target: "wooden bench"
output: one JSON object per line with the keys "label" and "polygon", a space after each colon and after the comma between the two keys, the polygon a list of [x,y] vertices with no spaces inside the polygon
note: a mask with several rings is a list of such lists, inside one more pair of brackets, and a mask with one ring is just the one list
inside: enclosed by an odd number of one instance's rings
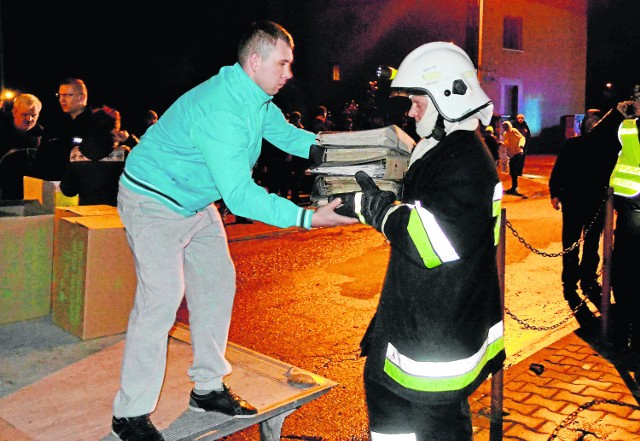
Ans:
{"label": "wooden bench", "polygon": [[[166,441],[181,441],[196,440],[201,441],[216,440],[259,423],[261,441],[278,441],[285,418],[301,406],[325,394],[338,384],[337,383],[312,373],[251,350],[229,342],[226,354],[228,361],[233,365],[233,373],[224,379],[236,393],[259,409],[259,414],[250,418],[234,418],[217,412],[194,412],[188,409],[162,432]],[[292,372],[308,375],[316,384],[303,387],[294,385],[288,381]],[[179,340],[190,343],[189,327],[177,323],[171,331],[171,336]]]}

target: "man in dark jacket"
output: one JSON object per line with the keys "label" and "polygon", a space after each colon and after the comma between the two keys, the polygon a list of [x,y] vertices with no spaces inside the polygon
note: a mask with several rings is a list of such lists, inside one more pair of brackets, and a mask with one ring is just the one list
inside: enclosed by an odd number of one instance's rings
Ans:
{"label": "man in dark jacket", "polygon": [[30,175],[33,164],[33,159],[40,144],[44,133],[44,128],[37,122],[43,105],[36,96],[29,94],[20,94],[14,101],[10,116],[0,118],[0,199],[9,200],[22,200],[24,195],[23,180],[24,176]]}
{"label": "man in dark jacket", "polygon": [[[465,52],[451,43],[437,42],[420,46],[407,56],[400,66],[391,85],[392,93],[410,97],[412,105],[408,115],[416,120],[416,131],[422,138],[413,151],[405,178],[402,201],[397,202],[393,193],[379,190],[364,172],[355,175],[364,191],[340,196],[343,201],[342,213],[358,218],[383,233],[391,244],[391,254],[378,308],[362,342],[363,354],[367,356],[364,373],[365,390],[372,441],[402,435],[402,439],[470,441],[473,437],[468,398],[487,376],[500,370],[505,357],[496,256],[502,188],[493,160],[476,130],[480,123],[489,124],[494,106],[477,81],[473,64]],[[424,75],[427,66],[430,74]]]}
{"label": "man in dark jacket", "polygon": [[[600,119],[602,115],[598,109],[588,109],[581,124],[581,136],[569,138],[559,152],[550,177],[549,184],[551,203],[555,210],[562,209],[562,241],[564,250],[562,276],[563,294],[573,311],[583,302],[576,290],[579,282],[583,295],[587,297],[599,308],[601,288],[597,280],[598,275],[600,236],[602,232],[604,215],[604,205],[608,181],[594,179],[593,169],[600,166],[588,153],[598,146],[591,146],[595,138],[586,136]],[[587,306],[583,304],[576,312],[576,317],[581,324],[587,326],[593,324],[594,317]],[[584,233],[584,241],[581,248],[580,240]],[[580,247],[583,251],[580,258]]]}
{"label": "man in dark jacket", "polygon": [[613,315],[611,334],[611,342],[621,355],[627,355],[629,367],[636,373],[636,382],[640,371],[640,314],[638,314],[637,263],[637,251],[640,247],[640,170],[637,159],[640,155],[640,139],[638,135],[638,119],[640,115],[640,85],[635,85],[632,98],[619,103],[602,117],[589,133],[583,136],[587,138],[583,155],[587,158],[590,165],[588,173],[590,188],[602,189],[611,186],[614,191],[614,207],[616,212],[611,279],[616,309],[612,309]]}
{"label": "man in dark jacket", "polygon": [[92,110],[87,104],[88,96],[87,88],[83,80],[75,78],[61,80],[57,94],[63,114],[59,123],[47,127],[50,134],[39,150],[35,160],[34,176],[43,179],[53,181],[60,181],[63,177],[69,161],[71,150],[80,144],[90,129]]}

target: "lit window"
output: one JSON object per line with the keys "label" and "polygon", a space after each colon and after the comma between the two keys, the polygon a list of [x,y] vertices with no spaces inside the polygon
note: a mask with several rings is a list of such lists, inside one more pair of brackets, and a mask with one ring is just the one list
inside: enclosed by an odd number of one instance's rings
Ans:
{"label": "lit window", "polygon": [[332,67],[332,81],[336,81],[336,82],[341,80],[340,75],[340,65],[338,64],[333,64]]}
{"label": "lit window", "polygon": [[523,50],[522,39],[523,21],[522,17],[511,17],[505,16],[503,22],[503,48],[522,51]]}

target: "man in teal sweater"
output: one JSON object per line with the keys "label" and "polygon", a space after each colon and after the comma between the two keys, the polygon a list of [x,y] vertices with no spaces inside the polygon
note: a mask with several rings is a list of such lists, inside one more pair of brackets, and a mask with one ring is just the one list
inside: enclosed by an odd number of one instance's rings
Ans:
{"label": "man in teal sweater", "polygon": [[283,228],[294,226],[306,228],[354,224],[355,220],[335,213],[339,200],[314,211],[300,207],[286,199],[267,192],[252,180],[251,171],[259,156],[263,138],[289,154],[307,158],[316,134],[295,127],[287,122],[272,98],[292,76],[293,39],[285,29],[273,22],[257,22],[241,40],[238,49],[238,63],[222,68],[219,73],[181,96],[144,135],[128,157],[119,188],[118,207],[136,263],[137,285],[134,307],[130,315],[119,390],[114,400],[112,430],[122,440],[164,440],[148,416],[156,407],[165,374],[167,338],[183,296],[187,298],[194,358],[189,374],[195,385],[190,397],[190,408],[195,411],[215,411],[238,417],[252,417],[258,410],[233,393],[222,379],[232,371],[225,354],[235,289],[235,269],[230,257],[224,225],[213,202],[222,198],[233,213]]}

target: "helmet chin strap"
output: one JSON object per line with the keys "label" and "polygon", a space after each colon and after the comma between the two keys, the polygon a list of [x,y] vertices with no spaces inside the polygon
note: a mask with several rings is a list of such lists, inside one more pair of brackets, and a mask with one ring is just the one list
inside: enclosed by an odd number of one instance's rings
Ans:
{"label": "helmet chin strap", "polygon": [[444,122],[444,118],[439,114],[437,114],[436,120],[434,125],[432,129],[428,135],[422,137],[425,139],[433,138],[438,141],[442,141],[446,135]]}
{"label": "helmet chin strap", "polygon": [[433,130],[430,136],[432,136],[438,141],[442,141],[446,136],[444,121],[444,118],[439,113]]}

